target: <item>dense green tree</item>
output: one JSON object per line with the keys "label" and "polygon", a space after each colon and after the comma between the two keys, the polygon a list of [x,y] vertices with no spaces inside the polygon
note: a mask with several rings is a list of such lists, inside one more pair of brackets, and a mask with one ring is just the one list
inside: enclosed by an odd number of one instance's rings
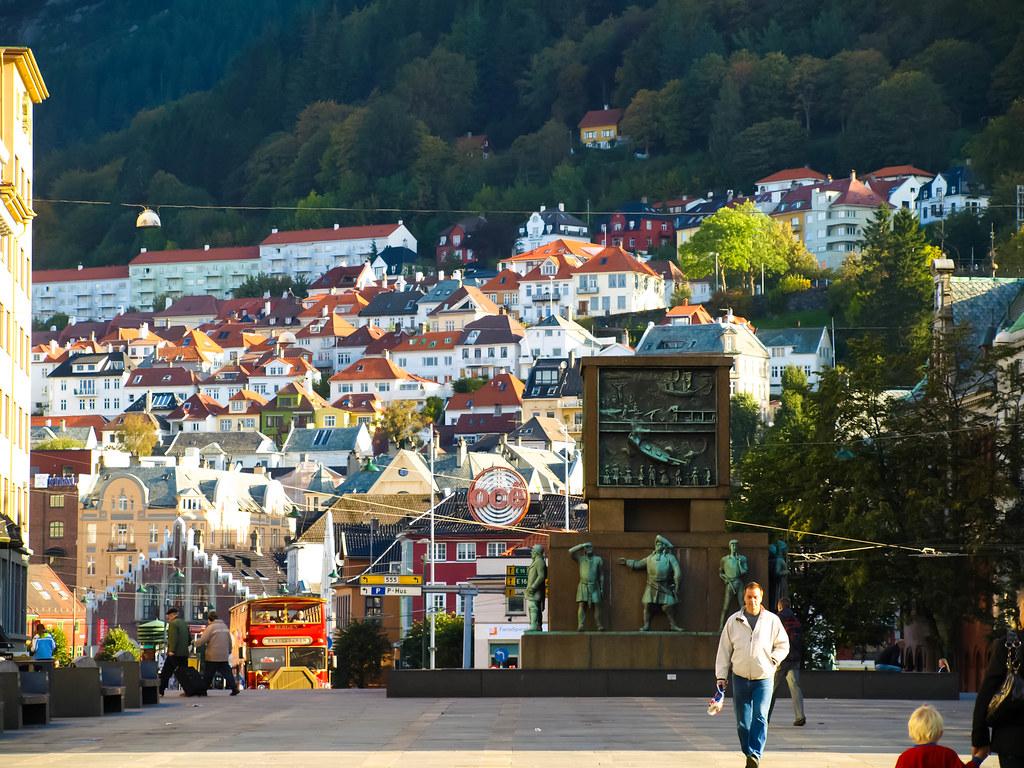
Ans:
{"label": "dense green tree", "polygon": [[424,417],[416,410],[415,401],[407,400],[395,400],[386,406],[382,413],[378,427],[388,438],[392,443],[401,448],[406,448],[416,444],[417,435],[425,425]]}
{"label": "dense green tree", "polygon": [[261,272],[256,275],[251,275],[240,285],[232,290],[232,297],[237,298],[263,298],[268,292],[271,297],[278,297],[293,289],[295,280],[289,276],[271,276]]}
{"label": "dense green tree", "polygon": [[101,648],[97,659],[103,661],[113,661],[118,653],[124,651],[129,651],[136,660],[140,657],[140,651],[139,646],[133,641],[125,630],[119,626],[110,628],[107,632],[103,640]]}
{"label": "dense green tree", "polygon": [[59,330],[63,330],[67,325],[70,318],[66,313],[58,312],[47,318],[37,318],[33,319],[32,328],[35,331],[46,331],[52,328]]}
{"label": "dense green tree", "polygon": [[457,379],[452,383],[453,393],[472,393],[477,391],[485,384],[487,380],[479,378],[469,377]]}
{"label": "dense green tree", "polygon": [[[983,115],[987,102],[988,82],[991,65],[989,53],[979,44],[959,39],[942,39],[932,43],[913,60],[911,67],[926,74],[940,87],[944,103],[955,113],[957,125],[963,124],[965,115],[975,117]],[[955,67],[948,66],[951,61],[958,62]]]}
{"label": "dense green tree", "polygon": [[926,225],[926,232],[930,243],[939,248],[940,252],[952,259],[958,266],[973,272],[984,269],[988,261],[989,241],[989,220],[980,212],[969,208],[948,213],[943,220]]}
{"label": "dense green tree", "polygon": [[1006,113],[988,122],[982,132],[969,143],[969,150],[976,166],[983,179],[991,183],[996,181],[1001,175],[1015,173],[1024,173],[1024,143],[1018,139],[1024,134],[1024,98],[1013,103]]}
{"label": "dense green tree", "polygon": [[805,132],[795,120],[777,117],[767,121],[757,123],[740,132],[733,140],[733,160],[738,167],[743,168],[750,178],[761,178],[780,168],[797,166],[803,156],[805,137]]}
{"label": "dense green tree", "polygon": [[891,383],[914,384],[928,352],[932,286],[929,269],[931,260],[940,256],[938,250],[927,242],[924,232],[917,219],[907,208],[894,213],[885,204],[877,209],[874,220],[865,227],[863,252],[859,263],[851,266],[851,273],[842,279],[850,281],[853,292],[847,311],[847,319],[852,327],[870,329],[868,333],[882,340],[891,364]]}
{"label": "dense green tree", "polygon": [[407,105],[410,112],[424,122],[429,130],[447,139],[451,139],[471,125],[474,114],[474,96],[477,86],[477,76],[473,64],[460,54],[438,48],[427,57],[413,60],[398,72],[395,90],[397,96]]}
{"label": "dense green tree", "polygon": [[353,619],[347,626],[336,631],[333,646],[333,653],[336,660],[336,666],[332,674],[332,688],[348,688],[354,686],[361,689],[380,679],[384,663],[391,653],[391,644],[379,621],[374,619]]}
{"label": "dense green tree", "polygon": [[756,442],[758,433],[761,426],[760,408],[756,399],[748,393],[738,393],[730,397],[730,444],[732,461],[734,466]]}
{"label": "dense green tree", "polygon": [[797,58],[793,63],[793,70],[788,85],[788,89],[794,102],[794,107],[802,114],[806,133],[811,134],[812,119],[822,107],[820,99],[824,66],[824,60],[808,55],[804,55]]}
{"label": "dense green tree", "polygon": [[642,89],[637,92],[622,118],[621,129],[624,135],[629,137],[635,144],[637,151],[641,151],[645,154],[649,154],[651,145],[656,144],[660,135],[660,126],[661,106],[659,102],[658,94],[653,91]]}
{"label": "dense green tree", "polygon": [[[463,644],[464,620],[462,616],[451,613],[439,613],[434,616],[435,626],[435,653],[436,667],[440,669],[449,668],[461,668],[463,664]],[[431,621],[429,617],[424,620],[415,620],[401,643],[401,659],[404,667],[420,669],[429,667],[429,652],[428,647]]]}
{"label": "dense green tree", "polygon": [[34,446],[33,450],[47,451],[50,450],[70,450],[81,449],[86,447],[85,443],[65,435],[59,435]]}
{"label": "dense green tree", "polygon": [[430,396],[426,398],[424,406],[420,413],[426,423],[430,423],[439,424],[442,420],[445,402],[441,397],[435,396]]}
{"label": "dense green tree", "polygon": [[805,251],[782,224],[762,214],[749,201],[735,207],[725,207],[703,221],[700,228],[680,249],[679,265],[684,274],[691,276],[713,274],[717,256],[721,287],[738,277],[753,295],[755,281],[763,273],[769,276],[782,273],[799,262]]}

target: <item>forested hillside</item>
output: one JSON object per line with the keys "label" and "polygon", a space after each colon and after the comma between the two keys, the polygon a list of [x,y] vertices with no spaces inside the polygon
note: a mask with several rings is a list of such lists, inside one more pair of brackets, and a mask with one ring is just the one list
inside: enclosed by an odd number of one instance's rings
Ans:
{"label": "forested hillside", "polygon": [[[44,102],[35,122],[61,121],[60,129],[39,128],[36,192],[41,199],[109,201],[111,206],[38,202],[36,258],[42,268],[127,262],[144,245],[153,248],[255,244],[274,226],[295,228],[405,219],[425,248],[437,232],[468,211],[527,211],[562,200],[573,211],[601,211],[644,195],[652,201],[715,188],[749,189],[754,179],[781,167],[807,164],[836,176],[902,162],[937,171],[968,156],[994,189],[999,237],[1009,236],[1014,185],[1024,173],[1024,104],[1013,102],[1024,93],[1024,6],[1014,0],[942,0],[928,4],[871,0],[858,3],[812,0],[490,0],[387,0],[262,3],[163,3],[193,9],[188,25],[171,9],[158,17],[147,10],[144,30],[160,44],[134,47],[129,58],[113,52],[127,35],[123,21],[85,48],[112,70],[94,97],[95,72],[69,65],[83,58],[43,45],[35,50],[56,106],[60,94],[75,92],[77,120]],[[603,152],[579,149],[576,125],[585,111],[605,104],[626,109],[623,127],[637,145]],[[219,78],[218,23],[195,25],[218,6],[233,6],[240,26],[224,39],[239,46],[257,26],[263,31],[234,58]],[[90,131],[113,126],[141,90],[149,94],[138,104],[210,85],[136,114],[127,126],[93,141]],[[139,235],[126,202],[163,205],[164,229]],[[454,142],[466,133],[487,134],[495,153],[488,159],[467,156]],[[120,75],[132,96],[119,103],[109,85]],[[43,41],[60,37],[61,24],[51,18]],[[77,121],[80,141],[52,150],[71,138]],[[635,148],[649,149],[649,160],[636,159]],[[281,6],[298,9],[290,22]]]}

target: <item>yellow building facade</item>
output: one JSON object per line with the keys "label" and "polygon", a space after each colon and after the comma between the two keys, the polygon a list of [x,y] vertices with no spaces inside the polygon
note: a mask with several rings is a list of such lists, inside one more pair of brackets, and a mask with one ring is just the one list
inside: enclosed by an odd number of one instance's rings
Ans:
{"label": "yellow building facade", "polygon": [[[19,640],[20,627],[24,626],[25,593],[21,586],[27,577],[27,547],[29,523],[29,433],[31,406],[30,360],[32,239],[33,131],[34,106],[47,98],[48,93],[31,50],[23,47],[0,47],[0,512],[20,527],[23,543],[20,547],[12,543],[0,555],[0,580],[7,587],[0,596],[0,623]],[[8,537],[3,524],[0,533],[5,541]]]}

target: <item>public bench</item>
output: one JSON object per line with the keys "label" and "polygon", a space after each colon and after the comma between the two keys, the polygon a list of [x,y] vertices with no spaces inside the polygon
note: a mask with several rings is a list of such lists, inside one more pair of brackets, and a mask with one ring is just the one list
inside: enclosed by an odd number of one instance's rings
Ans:
{"label": "public bench", "polygon": [[153,661],[139,661],[140,671],[141,703],[143,706],[148,705],[156,705],[160,704],[159,686],[159,674],[157,662]]}
{"label": "public bench", "polygon": [[3,705],[0,709],[3,721],[3,728],[12,730],[19,729],[27,725],[47,725],[51,719],[48,672],[20,671],[15,663],[8,661],[0,661],[0,701]]}
{"label": "public bench", "polygon": [[54,669],[50,680],[51,708],[53,717],[90,717],[125,711],[125,697],[126,691],[122,670],[114,665],[99,666],[95,660],[83,656],[76,659],[72,667]]}

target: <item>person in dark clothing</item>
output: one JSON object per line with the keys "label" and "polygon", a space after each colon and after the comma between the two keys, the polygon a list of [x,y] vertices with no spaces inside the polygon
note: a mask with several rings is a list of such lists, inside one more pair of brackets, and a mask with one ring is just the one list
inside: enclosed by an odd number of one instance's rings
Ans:
{"label": "person in dark clothing", "polygon": [[973,713],[972,736],[972,757],[980,762],[993,751],[999,754],[999,768],[1024,768],[1024,705],[1017,704],[1004,722],[990,728],[987,722],[988,705],[994,694],[1001,688],[1007,673],[1007,657],[1009,652],[1018,665],[1024,663],[1024,644],[1019,631],[1024,623],[1024,590],[1017,593],[1018,623],[1018,632],[995,640],[992,647],[990,662],[978,692]]}
{"label": "person in dark clothing", "polygon": [[794,726],[800,727],[806,725],[802,691],[799,684],[799,672],[801,667],[804,644],[802,627],[791,606],[791,601],[787,598],[783,598],[778,601],[778,615],[783,624],[790,642],[790,651],[776,672],[769,714],[769,721],[777,698],[776,694],[784,680],[788,685],[792,699],[795,715]]}
{"label": "person in dark clothing", "polygon": [[904,663],[903,654],[905,646],[905,640],[901,638],[894,644],[889,646],[881,652],[875,661],[875,669],[879,671],[894,672],[902,672],[904,668]]}
{"label": "person in dark clothing", "polygon": [[188,649],[190,636],[188,625],[180,616],[177,608],[173,606],[167,609],[167,656],[160,674],[159,687],[159,694],[163,696],[171,677],[179,667],[188,666],[189,653]]}

